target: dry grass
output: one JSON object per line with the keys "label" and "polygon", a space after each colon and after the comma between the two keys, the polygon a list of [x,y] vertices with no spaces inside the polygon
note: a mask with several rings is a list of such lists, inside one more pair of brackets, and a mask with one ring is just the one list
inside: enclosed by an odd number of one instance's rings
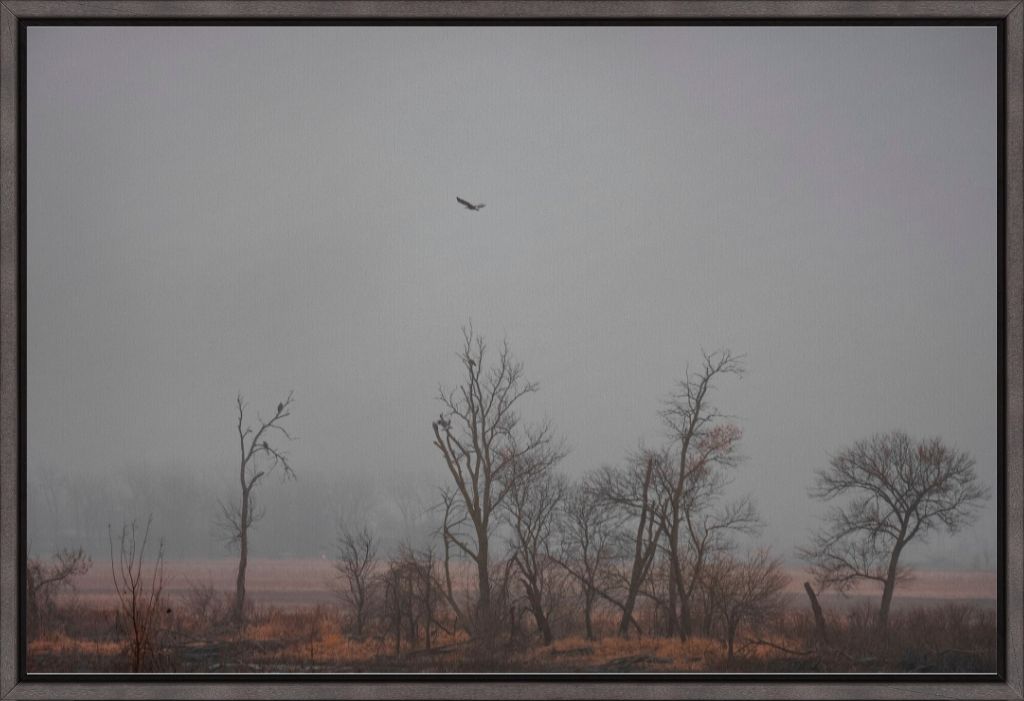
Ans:
{"label": "dry grass", "polygon": [[[791,593],[785,615],[758,631],[740,631],[734,660],[728,661],[723,643],[718,639],[634,637],[626,641],[615,636],[617,614],[606,607],[595,612],[596,642],[576,635],[582,626],[570,610],[558,625],[562,635],[550,646],[540,646],[529,617],[522,619],[518,635],[506,635],[488,648],[472,643],[461,633],[450,637],[437,630],[428,651],[422,636],[412,643],[405,637],[398,655],[392,638],[376,626],[373,633],[359,640],[345,634],[345,619],[327,585],[332,571],[328,562],[311,560],[285,567],[281,563],[253,562],[247,624],[241,631],[226,623],[234,563],[169,563],[168,609],[161,623],[158,671],[179,672],[580,672],[601,673],[642,672],[793,671],[847,672],[874,671],[908,672],[993,671],[996,664],[996,625],[994,608],[988,599],[989,573],[924,573],[899,593],[888,633],[880,637],[872,619],[878,598],[871,591],[846,599],[822,596],[831,634],[830,645],[818,645],[805,595]],[[109,582],[91,575],[79,583],[79,595],[62,598],[45,631],[28,645],[29,672],[128,672],[124,646],[118,635]],[[645,631],[655,627],[642,617]]]}
{"label": "dry grass", "polygon": [[[683,643],[676,638],[646,637],[626,639],[610,636],[591,641],[579,636],[562,637],[549,646],[538,645],[533,637],[514,645],[504,640],[485,650],[461,636],[437,638],[429,651],[421,643],[394,655],[392,640],[382,636],[356,640],[344,635],[337,612],[326,607],[290,611],[271,607],[253,609],[251,620],[242,630],[211,627],[202,621],[177,621],[163,631],[159,671],[182,672],[529,672],[586,672],[590,673],[763,671],[772,672],[971,672],[995,670],[996,624],[991,611],[958,604],[897,612],[886,635],[880,637],[867,608],[829,616],[830,645],[817,645],[813,639],[813,621],[801,611],[790,611],[767,632],[741,639],[731,663],[721,640],[692,638]],[[59,630],[34,639],[28,647],[29,672],[127,672],[125,648],[110,629],[86,639]]]}
{"label": "dry grass", "polygon": [[717,641],[694,638],[682,643],[679,639],[657,638],[624,639],[616,637],[610,637],[590,642],[582,637],[575,636],[555,641],[550,647],[528,649],[518,660],[525,669],[555,672],[604,672],[633,671],[656,672],[686,672],[705,671],[709,665],[719,665],[724,653],[722,644]]}

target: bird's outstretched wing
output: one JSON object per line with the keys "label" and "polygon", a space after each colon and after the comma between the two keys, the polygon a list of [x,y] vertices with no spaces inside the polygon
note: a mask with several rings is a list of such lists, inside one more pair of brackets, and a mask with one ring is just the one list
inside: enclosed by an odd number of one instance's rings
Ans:
{"label": "bird's outstretched wing", "polygon": [[464,206],[471,209],[473,208],[473,205],[467,201],[457,196],[457,201]]}

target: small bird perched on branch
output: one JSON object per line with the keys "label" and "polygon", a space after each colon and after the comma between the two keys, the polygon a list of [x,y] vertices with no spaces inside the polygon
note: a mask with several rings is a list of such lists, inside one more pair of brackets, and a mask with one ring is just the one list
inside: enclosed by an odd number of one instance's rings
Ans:
{"label": "small bird perched on branch", "polygon": [[439,420],[436,422],[438,426],[444,430],[448,430],[451,425],[450,421],[444,419],[443,414],[439,416]]}
{"label": "small bird perched on branch", "polygon": [[277,407],[277,413],[279,414],[283,411],[284,407],[284,405],[283,403],[279,403]]}

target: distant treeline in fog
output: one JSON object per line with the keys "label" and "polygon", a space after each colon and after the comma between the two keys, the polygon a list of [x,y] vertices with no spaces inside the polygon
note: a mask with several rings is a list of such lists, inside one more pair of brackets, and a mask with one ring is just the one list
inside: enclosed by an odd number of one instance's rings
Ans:
{"label": "distant treeline in fog", "polygon": [[[108,523],[116,529],[126,520],[144,520],[152,513],[154,535],[165,539],[168,559],[232,557],[216,520],[220,510],[217,500],[226,501],[232,497],[231,470],[183,465],[163,466],[124,466],[101,473],[35,466],[28,469],[27,536],[30,557],[45,557],[72,543],[97,559],[109,558]],[[260,557],[333,557],[339,524],[372,525],[388,545],[428,538],[434,526],[428,524],[430,507],[439,500],[435,486],[406,477],[351,475],[344,478],[305,466],[297,479],[278,489],[276,484],[259,495],[259,504],[266,507],[265,516],[253,530],[253,541]]]}

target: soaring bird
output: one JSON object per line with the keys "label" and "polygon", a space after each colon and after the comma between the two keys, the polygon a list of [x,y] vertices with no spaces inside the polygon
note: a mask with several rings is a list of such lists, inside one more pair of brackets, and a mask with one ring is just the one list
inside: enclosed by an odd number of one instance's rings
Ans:
{"label": "soaring bird", "polygon": [[284,407],[283,403],[279,403],[277,407],[277,411],[279,414],[283,411]]}
{"label": "soaring bird", "polygon": [[470,210],[474,211],[478,211],[484,207],[486,207],[484,203],[477,204],[475,205],[457,196],[457,201],[465,207]]}

